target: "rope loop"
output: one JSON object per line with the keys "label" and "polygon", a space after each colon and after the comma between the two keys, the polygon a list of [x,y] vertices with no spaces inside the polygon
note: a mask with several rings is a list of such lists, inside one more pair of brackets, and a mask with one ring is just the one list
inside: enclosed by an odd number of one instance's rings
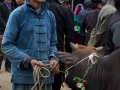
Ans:
{"label": "rope loop", "polygon": [[[42,88],[45,83],[46,86],[45,86],[46,90],[47,90],[47,82],[46,85],[45,82],[50,75],[50,72],[48,68],[47,70],[47,66],[50,66],[50,64],[45,64],[45,67],[41,67],[37,65],[34,66],[33,73],[33,78],[35,83],[31,90],[42,90]],[[42,78],[42,82],[40,84],[40,78]],[[37,87],[37,85],[38,85],[38,86]]]}

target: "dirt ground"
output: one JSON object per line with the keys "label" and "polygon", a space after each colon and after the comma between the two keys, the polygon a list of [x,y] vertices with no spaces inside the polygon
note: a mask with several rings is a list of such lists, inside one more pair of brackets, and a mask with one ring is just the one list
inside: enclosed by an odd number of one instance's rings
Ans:
{"label": "dirt ground", "polygon": [[[0,90],[11,90],[10,76],[10,73],[6,71],[5,72],[4,64],[5,66],[5,61],[3,59],[2,66],[2,67],[0,71]],[[72,89],[68,88],[64,85],[64,87],[61,87],[61,90],[70,90]]]}

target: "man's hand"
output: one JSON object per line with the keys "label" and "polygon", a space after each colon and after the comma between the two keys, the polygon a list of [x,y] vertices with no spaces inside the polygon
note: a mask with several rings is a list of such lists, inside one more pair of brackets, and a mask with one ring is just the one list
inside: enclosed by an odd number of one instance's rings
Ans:
{"label": "man's hand", "polygon": [[33,60],[32,59],[30,63],[33,69],[35,65],[37,65],[41,67],[45,66],[44,65],[41,61],[38,61],[34,59]]}
{"label": "man's hand", "polygon": [[51,60],[50,63],[50,71],[56,73],[54,74],[58,74],[60,72],[59,67],[59,63],[55,60]]}

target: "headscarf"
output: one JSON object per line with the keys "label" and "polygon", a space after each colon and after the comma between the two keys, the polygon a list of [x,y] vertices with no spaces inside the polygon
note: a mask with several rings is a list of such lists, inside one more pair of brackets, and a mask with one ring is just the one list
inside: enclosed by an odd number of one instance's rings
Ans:
{"label": "headscarf", "polygon": [[80,11],[84,9],[82,4],[77,4],[76,8],[75,6],[74,14],[77,15],[78,15]]}

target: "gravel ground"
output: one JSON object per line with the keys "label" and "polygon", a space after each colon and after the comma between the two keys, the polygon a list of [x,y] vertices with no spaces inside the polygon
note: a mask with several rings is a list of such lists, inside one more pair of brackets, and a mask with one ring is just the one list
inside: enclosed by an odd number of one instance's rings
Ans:
{"label": "gravel ground", "polygon": [[[10,73],[4,70],[6,69],[4,67],[5,63],[4,65],[5,61],[3,59],[2,67],[0,71],[0,87],[1,85],[0,90],[11,90],[10,76]],[[68,88],[64,85],[64,87],[61,87],[61,90],[72,90]]]}
{"label": "gravel ground", "polygon": [[3,59],[2,66],[0,72],[0,86],[1,86],[0,90],[11,90],[10,76],[10,73],[6,71],[5,72],[4,64],[5,66],[5,61]]}

